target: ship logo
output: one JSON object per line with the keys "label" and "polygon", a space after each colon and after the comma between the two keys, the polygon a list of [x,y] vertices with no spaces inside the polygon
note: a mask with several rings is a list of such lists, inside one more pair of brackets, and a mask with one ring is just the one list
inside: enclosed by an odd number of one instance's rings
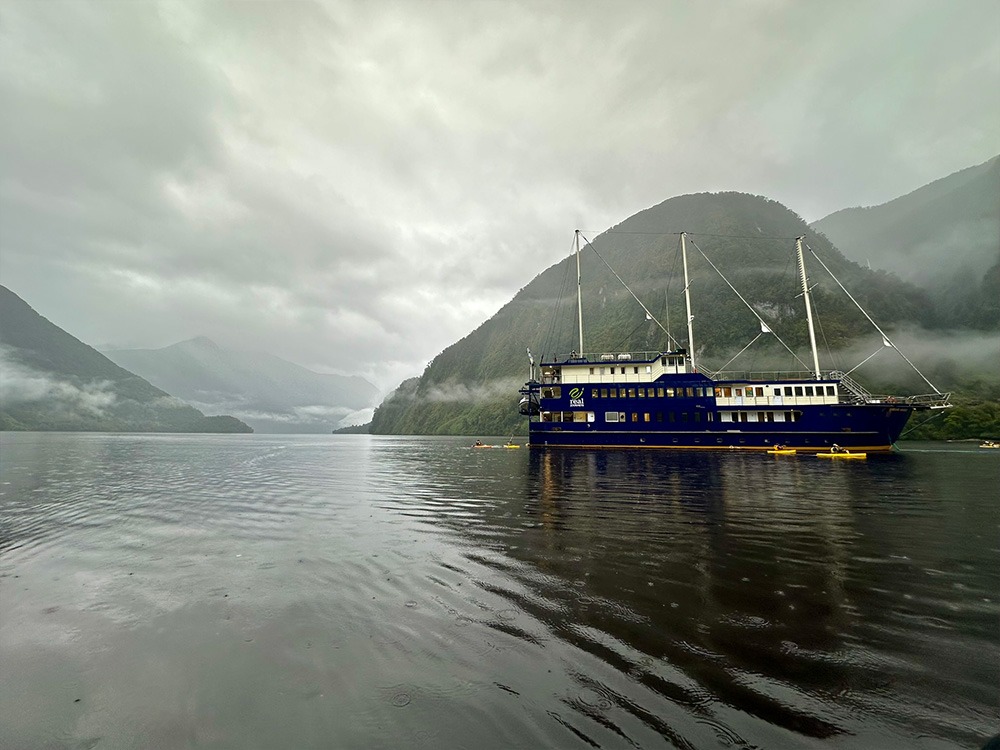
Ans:
{"label": "ship logo", "polygon": [[569,395],[571,399],[580,399],[584,392],[583,388],[576,387],[569,391]]}

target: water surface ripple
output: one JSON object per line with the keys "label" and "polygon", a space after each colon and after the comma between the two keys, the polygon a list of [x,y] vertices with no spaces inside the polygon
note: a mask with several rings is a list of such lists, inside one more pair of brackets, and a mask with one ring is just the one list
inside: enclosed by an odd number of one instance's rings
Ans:
{"label": "water surface ripple", "polygon": [[348,436],[242,436],[15,434],[0,435],[0,746],[128,748],[659,748],[928,748],[977,747],[1000,728],[1000,517],[995,490],[1000,456],[954,446],[921,443],[900,454],[847,463],[733,453],[473,451],[467,439]]}

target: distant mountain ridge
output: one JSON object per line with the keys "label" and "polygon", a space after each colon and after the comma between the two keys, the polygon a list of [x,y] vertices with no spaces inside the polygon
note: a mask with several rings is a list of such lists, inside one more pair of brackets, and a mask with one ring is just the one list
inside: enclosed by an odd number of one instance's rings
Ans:
{"label": "distant mountain ridge", "polygon": [[143,376],[156,386],[175,394],[200,408],[225,411],[236,415],[260,432],[328,433],[350,414],[374,405],[378,397],[377,389],[361,377],[317,373],[270,354],[229,349],[205,337],[198,337],[158,349],[106,350],[105,354],[116,363]]}
{"label": "distant mountain ridge", "polygon": [[989,330],[1000,329],[1000,159],[999,155],[982,164],[959,171],[879,206],[842,209],[813,223],[811,228],[822,233],[848,257],[892,272],[927,289],[936,304],[940,324]]}
{"label": "distant mountain ridge", "polygon": [[[685,340],[681,271],[678,259],[678,232],[689,232],[689,258],[698,359],[718,368],[759,332],[759,324],[700,255],[700,246],[785,341],[801,352],[808,341],[793,253],[794,238],[801,235],[880,323],[934,326],[935,308],[924,291],[885,272],[872,272],[845,258],[826,237],[813,231],[796,213],[772,199],[740,193],[705,193],[675,197],[629,218],[592,240],[604,261],[588,249],[581,257],[586,351],[645,351],[671,348],[665,335],[644,313],[604,264],[610,265],[659,318],[669,322],[668,303],[673,316],[675,337]],[[371,433],[507,434],[523,430],[524,421],[516,412],[516,388],[526,378],[526,346],[538,357],[577,348],[574,256],[569,256],[538,275],[492,318],[433,359],[420,378],[406,381],[374,412]],[[870,331],[870,326],[814,262],[809,269],[815,306],[823,312],[821,338],[829,349],[845,347]],[[786,369],[788,355],[768,337],[744,358],[743,363],[765,360]]]}
{"label": "distant mountain ridge", "polygon": [[210,417],[125,369],[41,316],[11,290],[0,286],[0,409],[0,429],[114,431],[198,432],[252,432],[249,426],[231,417]]}

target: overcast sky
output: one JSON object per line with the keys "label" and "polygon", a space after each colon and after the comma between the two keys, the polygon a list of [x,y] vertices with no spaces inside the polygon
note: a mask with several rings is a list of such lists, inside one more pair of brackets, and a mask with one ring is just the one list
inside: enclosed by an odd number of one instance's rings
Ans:
{"label": "overcast sky", "polygon": [[434,355],[488,318],[539,272],[569,252],[575,227],[597,231],[677,194],[735,189],[777,198],[811,222],[842,207],[878,204],[1000,153],[1000,4],[994,0],[617,2],[230,2],[5,0],[0,9],[0,281],[55,323],[96,347],[160,347],[202,334],[232,348],[264,350],[320,371],[363,375],[385,391],[422,369]]}

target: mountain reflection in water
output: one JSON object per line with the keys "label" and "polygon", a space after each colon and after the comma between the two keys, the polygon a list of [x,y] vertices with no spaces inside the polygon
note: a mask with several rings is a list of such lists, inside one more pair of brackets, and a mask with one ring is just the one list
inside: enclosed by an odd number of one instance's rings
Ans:
{"label": "mountain reflection in water", "polygon": [[3,435],[0,539],[0,661],[7,673],[0,689],[0,745],[14,747],[108,739],[114,746],[309,747],[696,747],[977,747],[997,728],[1000,512],[993,498],[998,457],[927,444],[910,452],[843,464],[798,457],[713,453],[470,450],[468,439],[275,436],[143,436]]}

